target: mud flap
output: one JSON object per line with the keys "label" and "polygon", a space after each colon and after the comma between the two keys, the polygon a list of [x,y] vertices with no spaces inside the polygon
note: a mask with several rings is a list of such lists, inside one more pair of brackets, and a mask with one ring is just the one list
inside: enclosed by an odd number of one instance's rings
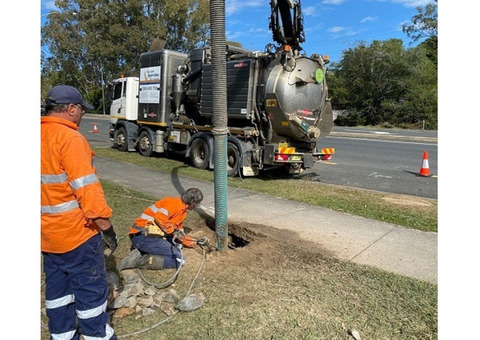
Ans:
{"label": "mud flap", "polygon": [[329,135],[332,129],[333,125],[333,114],[332,107],[330,101],[327,101],[326,104],[325,110],[322,115],[319,127],[320,129],[320,137],[325,137]]}
{"label": "mud flap", "polygon": [[313,167],[314,163],[314,159],[312,154],[306,153],[303,156],[303,167],[306,169]]}

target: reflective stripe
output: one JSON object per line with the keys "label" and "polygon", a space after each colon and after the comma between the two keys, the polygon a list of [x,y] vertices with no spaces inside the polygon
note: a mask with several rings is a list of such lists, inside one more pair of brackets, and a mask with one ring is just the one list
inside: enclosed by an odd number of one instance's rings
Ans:
{"label": "reflective stripe", "polygon": [[52,340],[69,340],[73,338],[76,333],[76,330],[72,330],[64,333],[58,334],[51,334],[51,336]]}
{"label": "reflective stripe", "polygon": [[71,294],[52,300],[46,300],[45,303],[45,307],[48,309],[52,309],[68,305],[69,304],[74,302],[75,300],[75,298],[73,294]]}
{"label": "reflective stripe", "polygon": [[44,214],[50,214],[61,213],[69,211],[79,207],[77,200],[73,200],[71,201],[52,206],[41,206],[41,213]]}
{"label": "reflective stripe", "polygon": [[106,311],[107,301],[107,299],[103,304],[97,307],[91,309],[79,311],[77,308],[76,313],[79,319],[86,319],[95,317],[100,315],[104,312]]}
{"label": "reflective stripe", "polygon": [[[151,205],[149,208],[155,213],[160,212],[167,216],[168,218],[169,214],[168,210],[162,208],[158,208],[154,205]],[[140,218],[148,220],[148,219],[152,219],[152,216],[148,215],[144,213],[142,213],[140,217]]]}
{"label": "reflective stripe", "polygon": [[150,206],[150,208],[155,212],[153,213],[161,212],[167,216],[168,218],[169,214],[168,210],[167,210],[163,208],[159,208],[154,205]]}
{"label": "reflective stripe", "polygon": [[61,173],[63,174],[51,175],[41,175],[41,183],[44,184],[51,184],[62,183],[66,181],[67,181],[67,177],[66,173]]}
{"label": "reflective stripe", "polygon": [[82,335],[85,340],[109,340],[114,335],[114,331],[112,327],[108,324],[106,324],[106,336],[104,337],[94,337],[83,334]]}
{"label": "reflective stripe", "polygon": [[75,190],[79,190],[78,189],[93,183],[98,182],[98,178],[97,178],[96,174],[90,174],[76,179],[70,182],[70,186]]}
{"label": "reflective stripe", "polygon": [[142,214],[140,217],[140,218],[145,219],[147,220],[152,218],[153,217],[146,214]]}

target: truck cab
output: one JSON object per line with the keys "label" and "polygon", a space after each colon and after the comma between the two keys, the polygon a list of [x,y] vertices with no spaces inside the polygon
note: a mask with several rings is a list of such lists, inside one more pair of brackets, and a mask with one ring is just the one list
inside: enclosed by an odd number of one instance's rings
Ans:
{"label": "truck cab", "polygon": [[114,80],[113,82],[109,87],[109,92],[112,103],[110,109],[111,123],[112,119],[116,122],[120,118],[128,120],[136,120],[138,115],[138,101],[139,79],[138,77],[124,77]]}
{"label": "truck cab", "polygon": [[116,125],[119,119],[128,121],[129,120],[136,121],[138,114],[138,101],[139,81],[139,77],[122,77],[114,80],[109,86],[109,96],[111,101],[110,112],[110,123],[109,136],[112,141],[116,139],[115,133],[116,129]]}

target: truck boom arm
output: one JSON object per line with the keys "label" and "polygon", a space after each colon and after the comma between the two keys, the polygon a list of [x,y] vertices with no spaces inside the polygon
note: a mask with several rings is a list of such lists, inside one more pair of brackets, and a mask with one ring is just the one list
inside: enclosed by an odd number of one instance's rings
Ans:
{"label": "truck boom arm", "polygon": [[271,6],[271,12],[269,28],[270,28],[273,34],[273,40],[280,44],[288,44],[294,49],[300,49],[300,43],[305,41],[303,26],[303,16],[301,10],[300,0],[271,0],[270,4]]}

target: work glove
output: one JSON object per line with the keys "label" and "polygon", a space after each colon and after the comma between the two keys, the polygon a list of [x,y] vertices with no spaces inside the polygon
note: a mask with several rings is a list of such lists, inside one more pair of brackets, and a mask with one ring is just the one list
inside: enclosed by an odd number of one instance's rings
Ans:
{"label": "work glove", "polygon": [[193,237],[186,235],[186,234],[183,229],[178,229],[173,233],[173,237],[174,241],[176,240],[181,244],[186,247],[190,248],[194,248],[195,247],[197,243],[195,239]]}
{"label": "work glove", "polygon": [[104,241],[106,245],[112,252],[113,253],[117,247],[118,245],[118,237],[116,234],[112,225],[111,227],[106,230],[102,231],[101,232]]}
{"label": "work glove", "polygon": [[171,224],[166,226],[160,225],[159,225],[162,230],[168,235],[169,235],[175,232],[175,228]]}
{"label": "work glove", "polygon": [[194,248],[197,244],[197,240],[192,237],[187,235],[180,237],[180,243],[181,241],[182,245],[188,248]]}
{"label": "work glove", "polygon": [[198,244],[196,245],[203,246],[208,246],[209,244],[209,239],[207,237],[203,237],[199,239],[198,239],[196,243]]}
{"label": "work glove", "polygon": [[184,239],[184,238],[186,235],[183,229],[176,229],[173,233],[173,238],[176,239],[180,240]]}

